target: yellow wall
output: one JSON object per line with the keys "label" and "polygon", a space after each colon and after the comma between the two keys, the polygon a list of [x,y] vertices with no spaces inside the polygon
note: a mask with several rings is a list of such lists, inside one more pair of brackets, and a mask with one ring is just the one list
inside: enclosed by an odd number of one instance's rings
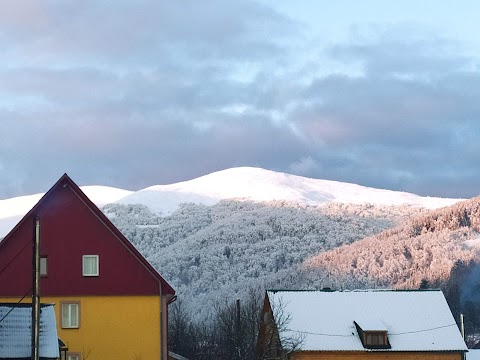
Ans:
{"label": "yellow wall", "polygon": [[295,354],[291,354],[290,359],[293,360],[365,360],[439,360],[462,360],[462,353],[443,353],[421,352],[402,353],[388,352],[378,353],[380,352],[317,352],[313,351],[309,352],[300,352]]}
{"label": "yellow wall", "polygon": [[[159,360],[161,348],[160,321],[160,296],[120,296],[98,297],[90,296],[88,297],[41,297],[41,303],[54,303],[57,321],[58,336],[68,347],[70,352],[82,353],[81,359],[90,360]],[[60,301],[80,301],[80,329],[61,329]],[[0,299],[4,302],[15,302],[19,299]],[[27,298],[24,302],[29,302]]]}

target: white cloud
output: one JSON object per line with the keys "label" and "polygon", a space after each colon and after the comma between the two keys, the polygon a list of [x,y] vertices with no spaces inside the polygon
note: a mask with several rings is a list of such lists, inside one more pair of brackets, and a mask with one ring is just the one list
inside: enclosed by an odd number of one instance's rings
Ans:
{"label": "white cloud", "polygon": [[289,165],[288,170],[294,174],[305,176],[312,174],[317,174],[321,172],[322,168],[321,164],[316,160],[310,156],[300,158],[298,161],[297,161]]}

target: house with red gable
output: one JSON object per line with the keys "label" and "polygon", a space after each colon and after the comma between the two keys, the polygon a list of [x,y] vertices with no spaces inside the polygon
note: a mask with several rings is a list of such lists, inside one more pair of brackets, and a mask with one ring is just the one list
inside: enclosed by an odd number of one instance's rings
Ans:
{"label": "house with red gable", "polygon": [[124,359],[168,359],[167,339],[168,319],[168,305],[175,300],[175,291],[69,177],[65,174],[55,184],[23,218],[0,243],[0,302],[18,303],[24,296],[27,302],[32,290],[32,245],[35,218],[40,220],[40,290],[41,302],[55,305],[58,335],[68,349],[65,360]]}

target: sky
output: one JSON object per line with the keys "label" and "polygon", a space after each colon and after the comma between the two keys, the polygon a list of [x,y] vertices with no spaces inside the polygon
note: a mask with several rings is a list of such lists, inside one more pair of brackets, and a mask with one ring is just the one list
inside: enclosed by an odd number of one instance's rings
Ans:
{"label": "sky", "polygon": [[186,180],[231,167],[252,166],[320,179],[343,181],[378,188],[411,192],[422,195],[469,198],[480,194],[480,43],[478,19],[480,1],[457,1],[409,0],[395,1],[241,0],[169,1],[147,0],[19,0],[0,2],[0,199],[46,191],[66,171],[78,185],[105,185],[131,190]]}

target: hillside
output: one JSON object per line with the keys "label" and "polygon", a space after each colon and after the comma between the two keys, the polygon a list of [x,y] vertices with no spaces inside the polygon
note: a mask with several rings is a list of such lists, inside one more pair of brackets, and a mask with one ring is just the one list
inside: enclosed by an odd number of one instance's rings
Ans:
{"label": "hillside", "polygon": [[[415,213],[422,213],[427,210],[405,206],[401,207],[341,204],[330,204],[323,206],[294,205],[283,201],[263,203],[247,201],[229,201],[225,200],[215,205],[184,204],[171,215],[163,217],[153,213],[143,205],[109,204],[102,210],[126,236],[174,287],[189,309],[199,317],[206,316],[217,301],[225,301],[241,297],[251,287],[302,287],[306,284],[298,278],[303,261],[313,254],[330,250],[342,245],[351,243],[394,226]],[[295,284],[290,283],[295,279]]]}
{"label": "hillside", "polygon": [[478,241],[475,240],[480,232],[480,196],[445,208],[436,210],[413,218],[400,225],[351,244],[345,245],[327,252],[323,252],[306,260],[305,265],[306,269],[314,272],[323,273],[328,272],[332,277],[341,276],[348,276],[360,282],[373,282],[380,286],[390,286],[404,288],[418,288],[423,278],[431,283],[439,285],[447,280],[454,263],[459,260],[466,263],[477,258]]}

